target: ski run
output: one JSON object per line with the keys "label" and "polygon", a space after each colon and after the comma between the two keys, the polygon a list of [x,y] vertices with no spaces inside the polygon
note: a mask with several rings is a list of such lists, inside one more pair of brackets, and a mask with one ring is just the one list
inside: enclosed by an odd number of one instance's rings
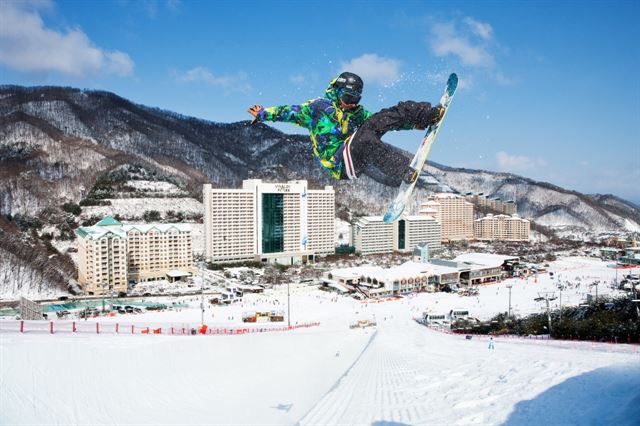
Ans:
{"label": "ski run", "polygon": [[[365,303],[309,286],[291,285],[291,322],[320,322],[320,326],[283,332],[224,335],[173,336],[169,335],[117,334],[8,332],[9,320],[1,320],[0,347],[0,425],[58,424],[129,425],[267,424],[432,425],[566,425],[633,425],[640,419],[640,348],[636,345],[494,337],[494,349],[489,349],[489,337],[449,334],[425,327],[413,320],[426,310],[437,313],[463,306],[473,316],[488,318],[507,309],[507,284],[512,283],[512,307],[520,315],[541,310],[541,305],[533,300],[538,292],[553,289],[555,283],[545,274],[532,281],[513,279],[481,287],[479,296],[467,297],[442,293],[424,293],[378,303]],[[226,307],[206,307],[205,322],[212,326],[242,326],[241,313],[249,309],[286,308],[287,286],[280,286],[266,293],[246,295],[243,302]],[[602,279],[599,294],[615,292],[603,284],[614,279],[616,272],[597,259],[565,258],[552,262],[549,269],[571,283],[579,278]],[[199,298],[190,297],[184,309],[99,319],[104,322],[174,324],[200,322]],[[567,290],[562,303],[576,304],[591,290],[584,287]],[[349,328],[357,320],[376,321],[376,327]]]}

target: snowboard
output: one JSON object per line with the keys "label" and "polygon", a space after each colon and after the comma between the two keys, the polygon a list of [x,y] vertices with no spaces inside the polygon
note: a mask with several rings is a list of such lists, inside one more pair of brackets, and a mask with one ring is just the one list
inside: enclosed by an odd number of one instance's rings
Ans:
{"label": "snowboard", "polygon": [[444,93],[440,100],[440,104],[444,107],[445,111],[440,121],[428,127],[418,150],[404,173],[402,182],[396,197],[389,207],[384,216],[384,222],[392,222],[398,219],[403,212],[410,199],[415,186],[432,147],[456,90],[458,83],[458,76],[453,72],[448,78]]}

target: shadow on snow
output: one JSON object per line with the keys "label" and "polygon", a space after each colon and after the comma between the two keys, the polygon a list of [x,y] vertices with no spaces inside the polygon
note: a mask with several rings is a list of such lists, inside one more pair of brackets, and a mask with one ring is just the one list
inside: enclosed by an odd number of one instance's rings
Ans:
{"label": "shadow on snow", "polygon": [[550,388],[533,399],[522,401],[516,404],[513,411],[502,426],[512,426],[550,424],[575,425],[591,425],[614,424],[618,426],[640,424],[640,362],[621,366],[601,368],[568,379],[561,383]]}

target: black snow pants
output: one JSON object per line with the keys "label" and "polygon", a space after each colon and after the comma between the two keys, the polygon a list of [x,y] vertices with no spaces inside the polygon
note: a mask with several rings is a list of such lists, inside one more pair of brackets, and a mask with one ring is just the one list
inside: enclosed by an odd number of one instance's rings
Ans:
{"label": "black snow pants", "polygon": [[343,152],[343,161],[341,175],[341,179],[354,179],[364,174],[385,185],[399,187],[402,181],[403,175],[408,166],[409,161],[399,153],[397,148],[382,142],[381,138],[386,132],[394,130],[406,130],[416,128],[426,128],[438,114],[438,109],[433,107],[427,102],[404,101],[399,103],[395,106],[381,110],[364,123],[346,143]]}

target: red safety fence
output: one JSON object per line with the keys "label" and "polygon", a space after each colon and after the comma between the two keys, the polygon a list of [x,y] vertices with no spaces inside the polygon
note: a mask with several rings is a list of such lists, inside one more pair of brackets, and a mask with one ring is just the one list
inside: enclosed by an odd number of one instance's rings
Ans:
{"label": "red safety fence", "polygon": [[0,320],[0,333],[45,334],[106,334],[151,335],[155,334],[174,335],[233,335],[270,332],[280,332],[319,326],[320,322],[303,323],[289,326],[226,327],[190,324],[186,323],[127,323],[59,320],[55,321]]}

